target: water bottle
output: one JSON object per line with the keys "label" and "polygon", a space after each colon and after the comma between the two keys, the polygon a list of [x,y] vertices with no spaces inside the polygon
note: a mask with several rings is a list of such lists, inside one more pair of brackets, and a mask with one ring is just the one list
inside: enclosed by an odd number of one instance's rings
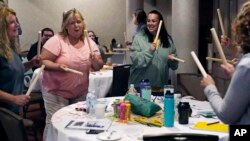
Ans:
{"label": "water bottle", "polygon": [[174,125],[174,120],[175,110],[174,106],[175,108],[174,99],[174,90],[173,88],[171,89],[167,89],[165,94],[164,97],[165,97],[164,100],[164,126],[167,127],[173,127]]}
{"label": "water bottle", "polygon": [[150,83],[148,79],[142,79],[140,82],[140,90],[141,90],[146,86],[150,86]]}
{"label": "water bottle", "polygon": [[95,113],[95,105],[97,102],[97,96],[95,95],[95,91],[89,91],[86,98],[86,102],[87,106],[86,111],[89,115],[94,115]]}
{"label": "water bottle", "polygon": [[128,90],[127,94],[137,95],[137,92],[134,86],[134,84],[130,84],[130,86]]}
{"label": "water bottle", "polygon": [[179,120],[179,124],[188,124],[189,120],[190,108],[190,106],[188,102],[180,102],[178,105]]}
{"label": "water bottle", "polygon": [[152,96],[151,86],[146,86],[142,89],[141,90],[141,97],[144,99],[148,99],[146,100],[151,101],[151,94]]}

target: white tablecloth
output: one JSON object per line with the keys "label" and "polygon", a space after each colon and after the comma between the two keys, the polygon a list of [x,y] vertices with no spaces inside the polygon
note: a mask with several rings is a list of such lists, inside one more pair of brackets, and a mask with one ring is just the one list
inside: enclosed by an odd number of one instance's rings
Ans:
{"label": "white tablecloth", "polygon": [[[185,125],[181,125],[176,121],[173,128],[160,127],[151,127],[143,125],[133,121],[128,124],[125,124],[117,122],[112,122],[111,127],[107,130],[117,132],[121,135],[121,139],[118,141],[142,141],[142,134],[153,134],[170,133],[174,133],[178,132],[183,133],[196,133],[207,134],[218,135],[221,141],[226,141],[228,138],[228,133],[212,132],[208,131],[194,130],[190,128],[196,122],[201,120],[211,122],[219,120],[217,119],[206,118],[199,116],[201,117],[195,117],[189,118],[189,124]],[[71,120],[78,119],[83,119],[87,117],[86,113],[80,111],[76,111],[75,108],[80,106],[80,107],[84,105],[84,102],[80,102],[75,104],[65,107],[55,113],[52,118],[52,124],[49,128],[49,132],[47,141],[98,141],[97,135],[86,134],[84,130],[79,130],[65,129],[65,127]],[[192,107],[196,107],[203,108],[199,106],[204,106],[206,111],[210,107],[208,102],[201,102],[193,100],[188,100]],[[110,106],[113,100],[117,98],[106,98],[98,99],[98,101],[104,101],[108,106],[111,110]],[[198,109],[193,108],[193,114],[195,114]]]}
{"label": "white tablecloth", "polygon": [[[95,93],[99,99],[100,98],[105,97],[108,93],[110,89],[112,84],[113,74],[113,70],[100,70],[102,71],[94,72],[90,72],[89,79],[89,86],[88,90],[95,91]],[[35,85],[33,91],[41,91],[41,79],[43,78],[40,78]],[[34,71],[31,81],[32,81],[39,71],[39,68]]]}
{"label": "white tablecloth", "polygon": [[113,74],[113,70],[100,70],[102,71],[94,72],[90,72],[89,79],[89,86],[88,90],[94,91],[92,90],[94,90],[96,95],[97,95],[98,98],[102,98],[106,96],[108,93],[110,89],[112,84]]}

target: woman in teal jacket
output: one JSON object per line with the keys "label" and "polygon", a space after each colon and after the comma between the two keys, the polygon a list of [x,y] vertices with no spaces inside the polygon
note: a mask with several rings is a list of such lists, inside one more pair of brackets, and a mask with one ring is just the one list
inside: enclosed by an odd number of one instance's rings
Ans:
{"label": "woman in teal jacket", "polygon": [[[174,45],[171,37],[168,33],[165,27],[163,18],[160,12],[154,10],[148,13],[147,20],[147,28],[143,31],[139,32],[135,37],[131,47],[131,52],[130,56],[131,58],[132,64],[130,72],[129,84],[134,84],[138,89],[141,79],[149,79],[152,88],[163,88],[164,85],[167,84],[169,77],[169,68],[175,71],[178,67],[178,62],[172,58],[177,55],[176,49]],[[155,36],[156,36],[160,20],[163,21],[159,36],[157,43],[153,43]]]}

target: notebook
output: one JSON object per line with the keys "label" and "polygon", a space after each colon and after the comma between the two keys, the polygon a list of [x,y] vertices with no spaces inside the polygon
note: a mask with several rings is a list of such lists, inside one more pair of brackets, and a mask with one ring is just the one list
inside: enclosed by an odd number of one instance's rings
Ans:
{"label": "notebook", "polygon": [[204,130],[210,131],[223,132],[229,132],[229,126],[225,124],[221,123],[218,123],[209,125],[210,122],[205,122],[199,121],[201,122],[197,122],[194,126],[192,126],[193,129]]}

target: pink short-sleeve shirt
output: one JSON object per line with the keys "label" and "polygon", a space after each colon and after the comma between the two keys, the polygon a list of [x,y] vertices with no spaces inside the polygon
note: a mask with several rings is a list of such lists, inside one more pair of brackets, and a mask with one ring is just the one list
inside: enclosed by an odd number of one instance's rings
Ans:
{"label": "pink short-sleeve shirt", "polygon": [[[87,93],[88,89],[89,81],[89,71],[91,66],[91,62],[89,58],[90,56],[90,51],[86,38],[83,44],[83,41],[82,43],[82,47],[78,48],[73,47],[69,42],[67,37],[65,38],[58,34],[56,34],[56,35],[49,39],[46,43],[43,48],[47,50],[53,54],[57,56],[55,62],[60,64],[64,64],[68,66],[70,68],[78,71],[83,72],[83,76],[74,73],[49,70],[44,70],[42,83],[44,88],[46,91],[56,95],[61,96],[65,98],[77,98]],[[99,50],[96,44],[91,40],[90,39],[91,48],[92,46],[92,51],[96,54],[100,54]]]}

